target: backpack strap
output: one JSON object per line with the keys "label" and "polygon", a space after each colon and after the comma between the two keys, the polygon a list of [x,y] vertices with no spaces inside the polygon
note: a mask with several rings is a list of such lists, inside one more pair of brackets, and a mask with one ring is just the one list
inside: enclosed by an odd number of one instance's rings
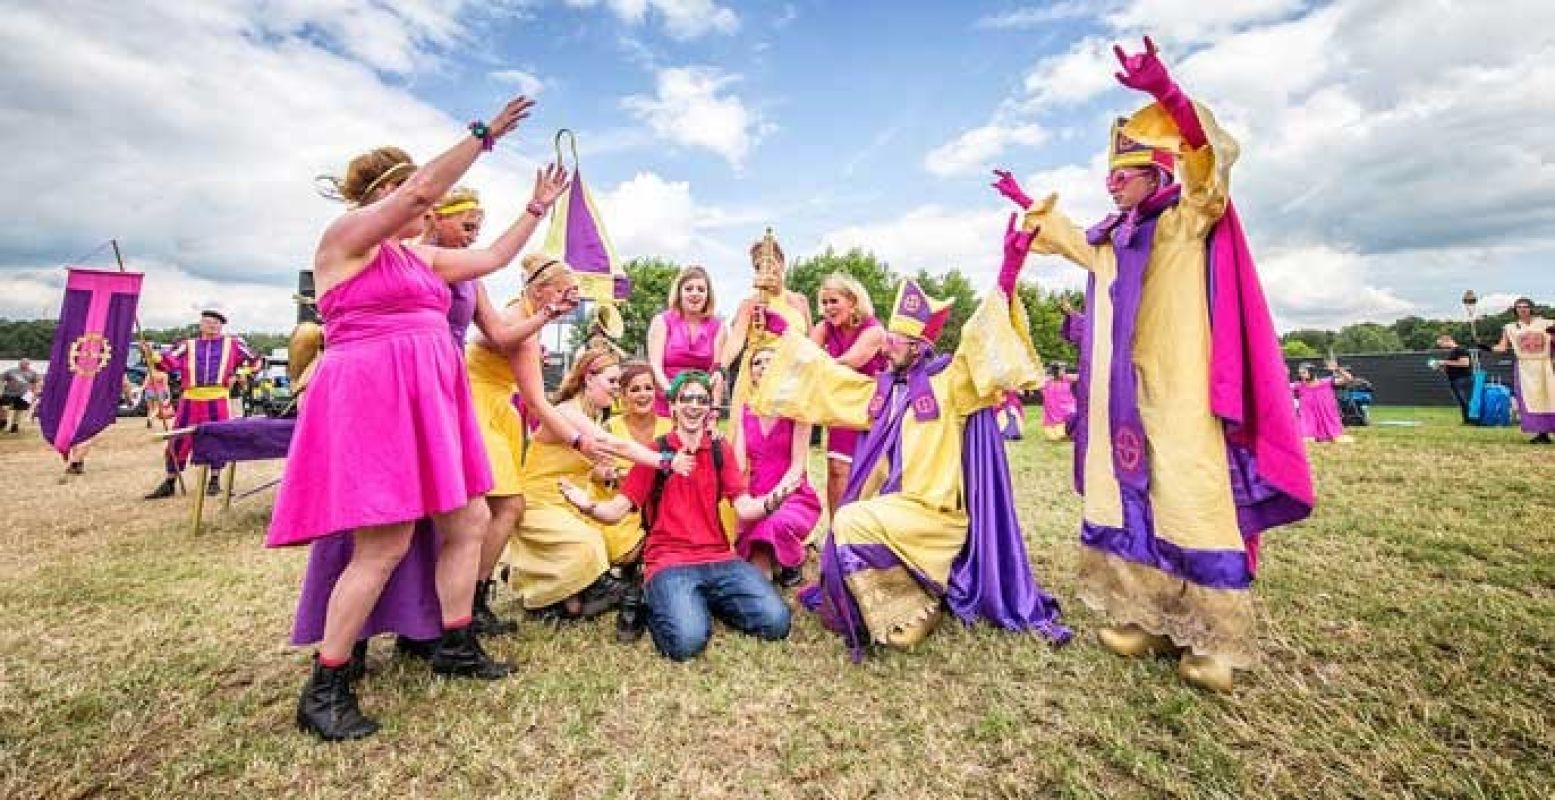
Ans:
{"label": "backpack strap", "polygon": [[[650,532],[657,517],[658,509],[668,475],[663,469],[656,469],[653,486],[650,493],[643,506],[641,515],[642,527],[645,532]],[[654,441],[661,456],[674,453],[669,444],[667,435],[659,435]]]}

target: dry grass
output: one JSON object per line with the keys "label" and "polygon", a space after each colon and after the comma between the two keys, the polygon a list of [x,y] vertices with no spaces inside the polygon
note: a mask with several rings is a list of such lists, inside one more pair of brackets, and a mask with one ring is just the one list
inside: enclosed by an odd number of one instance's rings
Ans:
{"label": "dry grass", "polygon": [[[850,665],[837,641],[801,615],[790,642],[769,646],[720,631],[706,656],[684,666],[612,642],[609,621],[555,631],[533,624],[492,649],[522,664],[517,678],[496,684],[437,681],[378,642],[362,700],[386,729],[364,743],[326,747],[293,731],[290,718],[309,654],[284,645],[305,552],[265,552],[260,545],[269,493],[242,504],[193,541],[185,532],[186,505],[138,501],[156,479],[157,457],[132,421],[111,430],[81,479],[60,486],[57,464],[33,437],[0,440],[7,476],[7,527],[0,535],[0,647],[0,792],[9,797],[161,796],[866,797],[1233,797],[1288,796],[1550,797],[1555,791],[1555,550],[1546,451],[1534,451],[1509,431],[1460,430],[1441,412],[1401,410],[1383,416],[1424,418],[1426,427],[1361,430],[1357,445],[1320,448],[1315,457],[1323,505],[1312,521],[1268,536],[1260,588],[1264,661],[1229,698],[1183,688],[1170,661],[1128,662],[1108,656],[1087,635],[1100,621],[1073,601],[1066,611],[1083,636],[1057,653],[1027,637],[947,626],[917,652]],[[1069,599],[1077,502],[1068,490],[1067,449],[1029,440],[1012,450],[1031,550],[1041,581]],[[250,484],[278,468],[260,464],[239,477]]]}

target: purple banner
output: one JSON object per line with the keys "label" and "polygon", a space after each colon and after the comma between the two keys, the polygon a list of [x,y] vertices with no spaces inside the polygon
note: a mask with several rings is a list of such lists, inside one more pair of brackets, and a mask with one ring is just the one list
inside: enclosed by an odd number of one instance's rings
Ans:
{"label": "purple banner", "polygon": [[51,352],[50,363],[37,413],[44,437],[65,458],[72,447],[96,435],[114,421],[122,391],[122,384],[142,279],[141,273],[113,272],[71,267]]}

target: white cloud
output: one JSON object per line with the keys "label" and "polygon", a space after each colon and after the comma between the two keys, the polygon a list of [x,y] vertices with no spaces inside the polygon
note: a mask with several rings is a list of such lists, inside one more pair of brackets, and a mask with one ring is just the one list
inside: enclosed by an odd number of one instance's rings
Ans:
{"label": "white cloud", "polygon": [[823,235],[819,246],[842,251],[854,248],[869,250],[900,274],[911,274],[921,269],[933,273],[942,273],[954,267],[970,277],[977,286],[979,280],[996,274],[1001,252],[1001,238],[1008,215],[997,210],[952,210],[933,204],[913,208],[897,218],[840,227]]}
{"label": "white cloud", "polygon": [[[296,308],[292,301],[292,291],[271,285],[224,278],[217,280],[184,272],[176,265],[143,258],[129,257],[125,266],[132,271],[142,271],[145,275],[137,316],[141,326],[148,328],[176,327],[195,323],[202,309],[215,307],[226,310],[233,332],[283,330],[290,327]],[[0,318],[52,318],[57,315],[65,283],[66,271],[56,268],[5,270],[7,284],[5,292],[0,294]]]}
{"label": "white cloud", "polygon": [[1115,57],[1111,51],[1112,39],[1092,35],[1081,40],[1064,53],[1040,59],[1027,74],[1024,80],[1024,97],[1018,98],[1013,105],[1030,113],[1081,103],[1098,95],[1116,84],[1113,74],[1117,66]]}
{"label": "white cloud", "polygon": [[[731,34],[739,29],[739,18],[733,10],[710,0],[603,0],[603,4],[622,22],[635,26],[643,25],[651,17],[661,21],[665,30],[671,37],[682,40],[696,39],[709,34]],[[567,5],[576,8],[591,8],[601,4],[601,0],[566,0]]]}
{"label": "white cloud", "polygon": [[624,98],[621,105],[646,124],[658,138],[684,146],[708,150],[725,158],[733,167],[740,168],[750,151],[774,127],[762,120],[760,114],[746,107],[741,98],[725,91],[741,78],[715,67],[689,66],[660,69],[655,74],[656,91],[653,96],[635,95]]}
{"label": "white cloud", "polygon": [[490,72],[489,77],[493,80],[516,87],[520,94],[533,98],[538,96],[546,87],[546,82],[531,72],[518,69],[507,69]]}
{"label": "white cloud", "polygon": [[[321,46],[304,21],[299,6],[233,2],[151,8],[140,5],[16,7],[0,17],[0,78],[7,101],[0,114],[6,149],[27,156],[13,160],[0,206],[0,262],[18,267],[47,266],[117,237],[131,263],[147,265],[146,308],[156,308],[160,297],[189,298],[206,291],[201,280],[236,286],[273,286],[275,301],[239,295],[262,312],[249,325],[283,330],[292,320],[289,300],[297,269],[308,267],[319,232],[341,208],[315,194],[312,176],[340,172],[351,156],[385,142],[399,144],[424,161],[460,138],[464,124],[381,79],[379,71],[435,58],[436,43],[459,38],[440,4],[410,4],[389,15],[375,4],[341,3],[326,7],[317,29],[355,36],[391,18],[420,33],[401,33],[394,50],[357,56]],[[506,143],[468,174],[465,182],[488,190],[493,221],[516,217],[531,167]],[[152,317],[147,324],[181,323]]]}
{"label": "white cloud", "polygon": [[1064,0],[1059,2],[1017,8],[979,18],[974,24],[974,28],[998,30],[1022,30],[1045,27],[1052,23],[1092,16],[1100,10],[1100,4],[1083,0]]}
{"label": "white cloud", "polygon": [[1007,126],[991,124],[966,131],[955,139],[932,150],[925,156],[924,166],[929,172],[942,177],[983,172],[995,165],[995,161],[1012,145],[1031,147],[1039,146],[1048,139],[1048,134],[1041,126],[1034,124]]}
{"label": "white cloud", "polygon": [[1117,34],[1148,33],[1160,44],[1187,43],[1215,40],[1248,25],[1276,20],[1297,12],[1309,5],[1307,0],[1219,0],[1213,3],[1205,3],[1198,0],[1133,0],[1106,14],[1105,21]]}
{"label": "white cloud", "polygon": [[1278,326],[1281,330],[1309,327],[1336,328],[1359,321],[1390,322],[1400,316],[1420,310],[1415,304],[1401,297],[1391,288],[1380,288],[1366,284],[1365,257],[1326,245],[1270,248],[1256,255],[1259,273]]}

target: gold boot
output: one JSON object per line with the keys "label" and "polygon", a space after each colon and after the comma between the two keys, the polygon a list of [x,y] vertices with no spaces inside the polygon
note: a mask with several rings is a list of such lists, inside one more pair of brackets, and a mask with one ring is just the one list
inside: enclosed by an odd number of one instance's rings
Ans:
{"label": "gold boot", "polygon": [[1234,675],[1233,670],[1221,660],[1213,656],[1200,656],[1185,650],[1179,663],[1179,674],[1182,679],[1191,685],[1204,690],[1219,692],[1229,692],[1233,689]]}
{"label": "gold boot", "polygon": [[1177,649],[1168,637],[1149,633],[1137,625],[1131,624],[1105,626],[1098,631],[1098,640],[1103,646],[1117,655],[1125,657],[1137,657],[1147,655],[1157,655],[1173,653]]}
{"label": "gold boot", "polygon": [[887,634],[885,643],[892,648],[905,651],[910,649],[928,636],[937,626],[944,613],[938,608],[934,608],[928,615],[921,619],[893,629]]}

